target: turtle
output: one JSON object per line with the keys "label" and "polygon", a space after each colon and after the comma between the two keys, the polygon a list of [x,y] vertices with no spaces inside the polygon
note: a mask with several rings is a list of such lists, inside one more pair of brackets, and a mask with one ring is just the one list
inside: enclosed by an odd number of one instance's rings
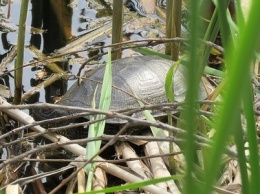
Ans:
{"label": "turtle", "polygon": [[[112,91],[110,109],[112,111],[116,111],[122,109],[128,109],[140,107],[138,100],[142,100],[143,103],[148,104],[159,104],[168,102],[165,92],[165,86],[164,88],[165,78],[167,73],[174,62],[157,56],[135,56],[116,60],[112,62]],[[105,66],[101,66],[86,75],[82,82],[79,85],[78,82],[74,83],[57,104],[69,106],[74,106],[91,108],[92,101],[94,98],[97,106],[99,103],[101,90]],[[186,90],[186,67],[182,65],[178,65],[174,70],[173,79],[173,85],[175,100],[179,102],[184,101]],[[36,109],[33,114],[36,120],[40,120],[73,114],[78,111],[71,111],[60,109],[48,109],[47,111],[43,109]],[[111,124],[122,124],[128,121],[116,118],[115,118],[106,119],[106,123]],[[200,86],[199,99],[206,99],[207,93],[201,82]],[[143,112],[133,113],[132,117],[144,119]],[[164,112],[154,111],[151,113],[156,117],[166,115]]]}

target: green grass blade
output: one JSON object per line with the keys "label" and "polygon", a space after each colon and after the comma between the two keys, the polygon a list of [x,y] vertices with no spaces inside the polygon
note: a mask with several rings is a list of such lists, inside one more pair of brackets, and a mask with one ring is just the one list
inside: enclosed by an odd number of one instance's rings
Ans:
{"label": "green grass blade", "polygon": [[218,14],[219,20],[221,31],[222,38],[222,42],[224,46],[225,48],[230,40],[231,32],[230,26],[229,26],[226,12],[228,4],[230,3],[230,0],[220,1],[222,0],[216,0],[212,1],[214,2],[218,10]]}
{"label": "green grass blade", "polygon": [[225,77],[225,73],[224,72],[210,67],[206,66],[204,70],[204,73],[213,75],[218,77],[223,78]]}
{"label": "green grass blade", "polygon": [[[111,52],[109,52],[108,57],[108,59],[106,67],[101,90],[101,94],[100,98],[99,107],[100,110],[109,110],[110,105],[111,101],[112,83],[112,78],[111,57]],[[105,125],[106,121],[101,121],[99,122],[91,125],[90,124],[88,137],[95,137],[100,136],[104,133]],[[101,143],[101,141],[92,141],[94,142],[89,142],[87,145],[87,154],[86,156],[88,160],[92,159],[95,155],[100,149]],[[94,172],[96,165],[95,163],[90,163],[92,164],[87,164],[86,168],[85,168],[88,173],[88,180],[86,188],[86,191],[90,191],[92,187],[92,183]],[[104,115],[97,115],[96,118],[97,120],[101,119],[105,117]],[[93,98],[94,102],[92,103],[95,103],[95,98],[94,100]],[[93,117],[90,118],[93,120]]]}
{"label": "green grass blade", "polygon": [[247,170],[247,166],[245,154],[244,145],[243,133],[242,124],[240,118],[240,114],[238,111],[236,117],[237,117],[236,121],[237,121],[234,126],[235,127],[234,136],[236,146],[237,150],[238,159],[240,172],[241,174],[241,182],[243,186],[242,189],[242,193],[249,193],[249,183]]}
{"label": "green grass blade", "polygon": [[191,30],[189,41],[189,48],[188,52],[189,54],[188,69],[186,77],[187,77],[187,91],[185,100],[186,104],[183,108],[184,110],[180,118],[185,120],[184,126],[187,132],[185,136],[186,142],[184,145],[184,150],[186,162],[186,175],[184,185],[184,194],[190,193],[191,191],[195,193],[199,193],[198,187],[194,180],[193,172],[195,171],[194,167],[196,151],[195,139],[194,135],[196,131],[197,122],[196,117],[196,110],[198,107],[196,103],[198,96],[199,81],[201,78],[197,70],[203,69],[200,63],[200,58],[197,48],[199,48],[200,43],[199,39],[200,39],[201,22],[199,17],[202,6],[202,1],[190,1],[191,14],[190,17],[190,32]]}
{"label": "green grass blade", "polygon": [[[208,40],[209,41],[214,42],[216,38],[220,28],[218,19],[217,8],[213,11],[212,17],[206,31],[204,38],[204,40]],[[201,47],[203,55],[202,56],[202,64],[206,64],[209,58],[210,53],[212,48],[209,47],[205,45],[202,45]]]}
{"label": "green grass blade", "polygon": [[[140,188],[144,187],[148,185],[155,184],[168,181],[171,180],[178,180],[183,178],[185,176],[181,175],[175,175],[173,176],[160,178],[156,179],[148,180],[140,182],[127,184],[119,186],[111,187],[103,190],[99,190],[87,192],[84,192],[84,194],[88,194],[105,193],[110,193],[120,191],[133,189]],[[83,194],[82,192],[81,194]]]}
{"label": "green grass blade", "polygon": [[155,51],[148,48],[140,47],[135,49],[136,50],[142,54],[145,55],[154,55],[159,56],[166,59],[171,60],[171,56],[161,53]]}
{"label": "green grass blade", "polygon": [[[87,159],[91,159],[97,152],[96,147],[94,142],[88,142],[87,144],[86,151],[87,149],[86,157]],[[89,127],[88,132],[88,138],[92,138],[95,137],[96,133],[95,135],[95,124],[91,124]],[[91,104],[92,108],[95,108],[96,106],[95,100],[96,98],[96,94],[98,87],[98,85],[95,89],[93,97]],[[85,169],[87,172],[91,171],[92,165],[91,163],[86,165]],[[91,115],[90,117],[90,121],[94,121],[95,120],[95,116]],[[89,178],[88,180],[90,180]],[[87,185],[89,185],[88,183]]]}
{"label": "green grass blade", "polygon": [[[257,134],[257,131],[255,123],[256,123],[255,119],[254,110],[254,105],[252,99],[254,98],[253,91],[251,84],[251,79],[247,80],[247,87],[246,85],[247,91],[243,99],[244,110],[246,122],[247,133],[246,133],[248,141],[249,147],[249,162],[251,170],[251,176],[250,181],[251,181],[249,186],[247,184],[243,184],[243,187],[248,187],[251,189],[250,193],[255,194],[260,193],[259,181],[260,179],[259,163],[258,146],[258,142],[256,134]],[[245,166],[242,168],[240,163],[240,169],[246,171],[247,167]],[[246,191],[248,190],[247,188]]]}
{"label": "green grass blade", "polygon": [[[228,72],[226,91],[224,98],[223,106],[220,111],[219,115],[220,115],[217,119],[217,129],[212,149],[211,149],[209,161],[206,166],[205,183],[202,194],[209,194],[213,184],[218,171],[215,165],[220,163],[222,153],[223,153],[227,140],[231,131],[235,129],[237,121],[237,115],[240,114],[240,106],[243,94],[247,93],[246,88],[246,82],[250,75],[250,64],[254,55],[255,50],[260,38],[260,29],[254,27],[258,25],[259,15],[258,7],[260,7],[260,1],[252,1],[253,5],[250,14],[249,12],[248,22],[243,27],[238,26],[239,30],[239,36],[236,41],[237,43],[235,47],[231,47],[231,49],[227,49],[226,56],[226,62],[229,67]],[[220,3],[223,0],[219,0]]]}
{"label": "green grass blade", "polygon": [[173,81],[175,80],[173,78],[175,67],[176,69],[180,62],[179,60],[178,62],[174,62],[173,64],[168,71],[166,75],[165,82],[165,88],[166,96],[169,102],[174,102],[174,90],[173,83],[174,85]]}
{"label": "green grass blade", "polygon": [[[112,83],[112,78],[111,59],[111,52],[109,52],[108,57],[108,59],[106,67],[101,90],[101,94],[100,98],[99,107],[100,110],[109,110],[110,105],[111,101]],[[106,121],[101,121],[97,123],[96,123],[89,127],[95,126],[94,127],[93,133],[89,134],[92,137],[96,137],[102,135],[104,131]],[[100,149],[101,141],[98,141],[94,142],[89,142],[95,144],[96,151]],[[105,116],[103,115],[97,115],[96,118],[97,120],[105,118]]]}
{"label": "green grass blade", "polygon": [[[102,86],[101,91],[101,95],[99,105],[99,109],[102,110],[109,110],[111,102],[112,86],[112,77],[111,58],[111,52],[109,52],[108,57],[108,59],[105,72]],[[100,126],[96,128],[96,136],[100,136],[103,134],[105,125],[105,121],[98,122]],[[99,150],[101,143],[101,141],[96,141],[96,145]],[[106,117],[103,115],[97,115],[97,119],[101,119]]]}
{"label": "green grass blade", "polygon": [[[166,136],[162,129],[156,127],[150,126],[152,133],[154,137],[166,137]],[[150,112],[151,111],[145,110],[143,112],[146,118],[146,120],[154,122],[156,122],[156,121],[153,116]],[[140,101],[137,102],[141,105],[139,106],[141,106],[145,105]],[[162,142],[158,142],[159,145]]]}

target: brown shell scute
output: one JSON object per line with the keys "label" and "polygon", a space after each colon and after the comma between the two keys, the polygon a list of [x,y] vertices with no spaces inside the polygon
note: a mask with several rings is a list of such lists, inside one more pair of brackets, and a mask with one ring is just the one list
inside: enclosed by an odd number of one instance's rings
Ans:
{"label": "brown shell scute", "polygon": [[[134,57],[117,60],[112,62],[112,82],[113,86],[110,110],[117,110],[127,108],[134,108],[140,106],[136,98],[132,96],[136,96],[141,99],[146,103],[151,104],[158,104],[167,102],[165,94],[164,84],[166,75],[173,62],[156,56],[141,56],[137,57]],[[96,96],[96,103],[98,106],[103,77],[105,68],[101,67],[88,74],[87,79],[82,82],[79,87],[76,82],[64,96],[58,104],[85,107],[91,107],[91,102],[93,98],[94,91],[98,84]],[[175,69],[174,78],[174,85],[175,99],[180,102],[184,99],[186,90],[185,83],[185,68],[181,65]],[[140,114],[133,116],[140,117]],[[113,124],[115,121],[110,120]]]}

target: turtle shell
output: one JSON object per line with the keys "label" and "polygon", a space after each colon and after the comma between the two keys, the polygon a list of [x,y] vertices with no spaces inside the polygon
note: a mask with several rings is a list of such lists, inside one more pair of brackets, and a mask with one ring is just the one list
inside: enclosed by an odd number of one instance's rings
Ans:
{"label": "turtle shell", "polygon": [[[155,56],[140,56],[136,57],[126,58],[112,61],[112,92],[110,109],[111,111],[123,109],[140,107],[138,100],[139,97],[145,104],[158,104],[167,102],[164,85],[165,81],[165,77],[169,69],[173,63],[173,61],[168,60]],[[91,107],[91,103],[95,97],[96,105],[100,104],[99,103],[101,90],[105,66],[103,66],[96,69],[87,75],[80,85],[76,83],[71,87],[58,103],[62,105],[85,107]],[[185,96],[186,88],[185,73],[186,69],[183,65],[179,65],[174,71],[174,93],[176,101],[183,101]],[[118,119],[108,119],[106,123],[124,123],[125,121]],[[200,99],[206,98],[206,94],[205,90],[201,85]],[[142,118],[144,117],[142,113],[135,113],[132,117]],[[156,111],[152,113],[155,116],[160,116],[166,113]],[[96,94],[94,95],[96,88],[97,88]],[[72,112],[67,113],[71,114]]]}

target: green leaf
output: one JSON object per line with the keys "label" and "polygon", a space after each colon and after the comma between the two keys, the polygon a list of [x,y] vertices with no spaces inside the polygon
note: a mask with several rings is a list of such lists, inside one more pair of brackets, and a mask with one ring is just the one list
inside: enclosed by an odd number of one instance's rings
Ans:
{"label": "green leaf", "polygon": [[173,175],[175,176],[166,177],[155,179],[139,182],[127,184],[119,186],[112,187],[101,190],[92,191],[88,192],[80,193],[83,194],[88,194],[105,193],[110,193],[118,191],[128,190],[132,189],[146,187],[144,186],[155,184],[172,180],[178,180],[183,178],[185,176],[183,175]]}
{"label": "green leaf", "polygon": [[[101,90],[101,94],[100,98],[99,107],[100,110],[109,110],[111,101],[112,85],[112,78],[111,57],[111,52],[109,51],[107,64],[106,67]],[[89,125],[89,132],[88,136],[89,138],[94,137],[101,136],[104,132],[106,120]],[[86,156],[88,160],[92,159],[95,155],[100,149],[101,145],[101,141],[92,141],[94,142],[89,142],[87,145],[87,152]],[[92,183],[94,172],[96,165],[95,163],[87,164],[87,165],[85,169],[88,173],[88,180],[86,188],[87,191],[91,190],[92,186]],[[96,118],[97,120],[105,118],[105,116],[103,115],[97,115]],[[94,98],[92,104],[95,108],[95,95],[94,93]],[[93,115],[89,118],[94,121],[94,119]]]}
{"label": "green leaf", "polygon": [[168,71],[166,75],[165,82],[165,88],[166,96],[169,102],[174,102],[174,86],[173,88],[174,82],[173,83],[174,79],[174,75],[175,71],[178,67],[179,63],[180,65],[181,60],[181,59],[176,62],[173,62],[173,64]]}

